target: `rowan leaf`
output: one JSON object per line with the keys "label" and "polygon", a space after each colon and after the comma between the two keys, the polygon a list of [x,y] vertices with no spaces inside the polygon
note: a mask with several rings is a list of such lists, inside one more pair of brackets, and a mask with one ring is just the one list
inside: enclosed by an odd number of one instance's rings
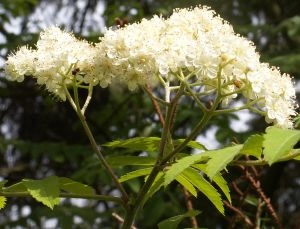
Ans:
{"label": "rowan leaf", "polygon": [[156,177],[153,183],[152,182],[152,186],[149,189],[143,201],[142,206],[146,203],[146,201],[150,198],[163,186],[164,180],[164,174],[161,172],[159,172]]}
{"label": "rowan leaf", "polygon": [[6,204],[6,200],[7,200],[5,196],[0,196],[0,209],[3,209],[4,208]]}
{"label": "rowan leaf", "polygon": [[112,167],[131,165],[146,165],[144,166],[154,165],[155,162],[155,158],[151,157],[141,156],[116,156],[114,157],[109,157],[108,156],[107,161]]}
{"label": "rowan leaf", "polygon": [[[213,178],[212,180],[222,191],[226,197],[229,202],[231,203],[231,201],[230,190],[226,181],[219,172]],[[206,167],[208,166],[205,164],[196,164],[192,166],[202,171],[206,174],[207,174]]]}
{"label": "rowan leaf", "polygon": [[58,180],[60,189],[61,189],[67,192],[77,194],[84,194],[91,195],[95,194],[95,190],[91,187],[87,185],[81,183],[73,180],[69,178],[65,177],[58,177]]}
{"label": "rowan leaf", "polygon": [[196,163],[197,163],[202,160],[207,160],[209,151],[206,152],[188,156],[185,157],[180,159],[170,167],[169,168],[166,172],[165,174],[165,178],[164,185],[166,186],[170,183],[180,174],[187,168]]}
{"label": "rowan leaf", "polygon": [[[137,138],[132,138],[124,140],[118,140],[106,143],[102,145],[111,148],[124,148],[133,150],[138,151],[154,152],[158,152],[161,140],[161,138],[157,137],[135,137]],[[203,150],[206,150],[205,146],[195,141],[189,141],[186,146],[191,148]],[[185,141],[185,139],[175,139],[177,140],[172,140],[173,142],[174,147],[175,147]]]}
{"label": "rowan leaf", "polygon": [[282,156],[288,153],[300,139],[300,130],[280,129],[282,128],[272,127],[268,127],[266,131],[266,134],[264,134],[264,140],[263,145],[264,149],[263,152],[265,160],[271,165],[272,164],[278,160]]}
{"label": "rowan leaf", "polygon": [[24,184],[24,181],[20,181],[22,182],[19,182],[7,187],[3,187],[3,191],[8,192],[12,192],[10,193],[17,192],[27,192],[27,188]]}
{"label": "rowan leaf", "polygon": [[119,181],[121,182],[125,182],[125,181],[133,179],[141,176],[145,176],[149,175],[153,168],[151,167],[149,168],[139,169],[128,173],[120,177]]}
{"label": "rowan leaf", "polygon": [[102,145],[104,146],[112,148],[125,148],[134,150],[139,151],[156,152],[158,151],[161,138],[157,137],[135,137],[137,138],[132,138],[124,140],[119,140],[113,141]]}
{"label": "rowan leaf", "polygon": [[181,174],[191,183],[201,192],[208,198],[217,209],[218,211],[224,215],[224,208],[221,196],[219,192],[205,179],[203,177],[198,171],[192,168],[188,168]]}
{"label": "rowan leaf", "polygon": [[211,179],[219,172],[225,168],[234,158],[240,151],[242,147],[242,145],[237,145],[229,147],[228,147],[218,150],[212,151],[209,153],[209,157],[211,158],[207,163],[207,169],[206,167],[207,174]]}
{"label": "rowan leaf", "polygon": [[59,181],[57,177],[55,176],[51,176],[41,180],[36,180],[24,179],[23,182],[31,196],[37,200],[37,201],[41,202],[45,205],[52,209],[53,209],[54,206],[59,204],[60,200],[59,195]]}
{"label": "rowan leaf", "polygon": [[191,194],[195,197],[197,197],[197,192],[195,188],[192,183],[189,182],[184,176],[180,175],[179,174],[176,178],[177,181],[185,188],[187,189],[185,190],[188,190],[190,194]]}
{"label": "rowan leaf", "polygon": [[184,218],[193,217],[198,215],[199,213],[200,215],[200,211],[195,210],[191,210],[183,214],[175,216],[172,217],[165,220],[164,220],[158,224],[158,229],[174,229],[178,228],[178,226]]}
{"label": "rowan leaf", "polygon": [[242,154],[249,155],[253,156],[257,158],[260,158],[262,153],[263,148],[263,144],[264,138],[262,135],[257,135],[257,134],[249,137],[244,144],[240,152]]}

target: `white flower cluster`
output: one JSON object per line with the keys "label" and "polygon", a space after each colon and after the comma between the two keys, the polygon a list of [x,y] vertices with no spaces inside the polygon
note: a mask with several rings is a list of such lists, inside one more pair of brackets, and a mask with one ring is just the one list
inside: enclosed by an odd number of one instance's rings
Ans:
{"label": "white flower cluster", "polygon": [[[133,90],[141,85],[149,84],[155,86],[163,82],[178,86],[183,73],[185,77],[193,74],[195,80],[192,82],[201,86],[207,91],[213,89],[224,95],[225,104],[240,93],[250,100],[258,100],[257,106],[266,112],[266,120],[283,127],[292,127],[290,117],[295,115],[295,91],[289,76],[281,73],[275,68],[270,68],[267,64],[261,63],[252,43],[240,36],[234,33],[233,28],[211,10],[205,7],[197,7],[192,9],[183,9],[177,10],[167,19],[156,16],[149,20],[144,19],[140,22],[115,30],[109,29],[95,46],[83,41],[79,41],[73,36],[56,28],[47,29],[42,33],[36,51],[23,46],[15,55],[9,56],[6,66],[7,74],[14,80],[22,81],[24,76],[30,75],[37,78],[38,83],[46,85],[47,89],[65,99],[62,84],[68,84],[73,81],[105,87],[115,79],[127,84],[129,89]],[[77,68],[79,72],[74,72]]]}
{"label": "white flower cluster", "polygon": [[295,91],[290,78],[287,74],[281,75],[277,68],[271,68],[266,64],[260,63],[258,54],[253,44],[244,38],[234,33],[232,26],[216,15],[214,11],[205,8],[195,7],[197,8],[175,10],[169,19],[164,19],[156,16],[149,20],[144,20],[116,31],[110,30],[106,33],[97,46],[112,65],[109,74],[125,81],[132,90],[139,85],[158,83],[158,74],[166,81],[176,85],[176,79],[183,71],[185,75],[194,74],[199,85],[205,86],[206,90],[217,89],[218,82],[221,78],[221,92],[228,95],[223,102],[228,103],[231,99],[237,97],[237,90],[250,100],[259,100],[258,107],[266,112],[266,120],[283,127],[292,127],[291,116],[295,115]]}
{"label": "white flower cluster", "polygon": [[31,49],[25,46],[21,47],[14,55],[10,55],[6,63],[6,67],[7,77],[12,80],[23,81],[25,76],[30,76],[36,78],[38,84],[46,86],[47,90],[58,96],[64,101],[66,97],[62,84],[67,86],[72,83],[73,79],[75,78],[77,82],[81,82],[97,84],[99,80],[98,74],[95,70],[95,59],[97,55],[97,51],[92,45],[85,41],[76,39],[72,34],[62,31],[56,27],[51,27],[42,32],[36,45],[36,49]]}

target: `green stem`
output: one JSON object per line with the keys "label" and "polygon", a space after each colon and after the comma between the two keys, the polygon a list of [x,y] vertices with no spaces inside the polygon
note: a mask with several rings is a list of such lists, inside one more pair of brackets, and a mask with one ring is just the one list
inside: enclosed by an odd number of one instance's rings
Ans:
{"label": "green stem", "polygon": [[[209,120],[213,115],[213,113],[209,112],[204,115],[202,119],[183,143],[176,147],[172,152],[168,154],[160,161],[158,160],[144,185],[143,186],[136,199],[129,209],[128,209],[122,229],[130,229],[130,228],[139,209],[144,201],[144,199],[149,189],[155,180],[156,177],[161,170],[161,169],[174,155],[182,150],[188,143],[191,139],[195,138],[207,123]],[[162,139],[161,141],[162,143],[166,141],[167,140]]]}
{"label": "green stem", "polygon": [[94,151],[98,157],[103,166],[109,174],[111,177],[116,186],[120,191],[122,195],[124,202],[127,203],[129,199],[127,194],[121,183],[119,182],[117,177],[110,166],[107,162],[99,148],[88,125],[85,118],[82,114],[80,110],[80,108],[77,112],[77,114],[82,124],[86,134],[87,135],[89,139],[91,144]]}
{"label": "green stem", "polygon": [[[132,226],[134,220],[138,211],[142,205],[144,201],[144,199],[149,189],[153,183],[155,181],[156,177],[161,170],[161,164],[162,166],[161,160],[166,152],[166,147],[168,140],[170,136],[170,128],[172,121],[172,117],[174,117],[174,113],[176,112],[176,107],[180,98],[183,94],[184,87],[182,84],[175,96],[172,100],[167,108],[167,111],[165,121],[165,126],[164,124],[163,129],[159,151],[158,158],[152,170],[145,183],[138,194],[138,195],[134,201],[129,205],[126,213],[124,223],[122,227],[122,229],[130,229]],[[165,86],[168,87],[167,83]],[[168,98],[165,99],[168,100]]]}
{"label": "green stem", "polygon": [[[65,193],[60,193],[59,196],[61,198],[77,198],[90,199],[102,201],[108,201],[118,203],[124,205],[124,203],[122,199],[118,197],[115,197],[103,195],[93,195],[83,194]],[[2,191],[1,193],[0,191],[0,196],[11,197],[31,197],[31,194],[28,192],[8,192]]]}
{"label": "green stem", "polygon": [[124,203],[128,202],[129,198],[125,190],[120,182],[119,182],[117,177],[110,166],[107,162],[99,148],[89,127],[87,123],[84,115],[80,107],[77,87],[73,87],[75,102],[72,98],[72,97],[66,87],[65,86],[65,91],[68,99],[70,103],[75,110],[81,122],[85,132],[91,144],[93,150],[96,154],[101,163],[108,173],[119,190],[121,192]]}
{"label": "green stem", "polygon": [[164,156],[166,150],[165,149],[170,136],[170,131],[173,119],[174,116],[176,111],[176,107],[180,98],[182,95],[184,88],[185,87],[181,86],[177,93],[171,102],[170,101],[170,106],[167,107],[167,112],[165,120],[165,123],[163,127],[163,131],[162,133],[160,145],[158,157],[158,161],[160,161],[165,155]]}
{"label": "green stem", "polygon": [[163,159],[161,163],[162,165],[166,163],[173,157],[183,149],[191,140],[195,139],[201,130],[203,130],[203,129],[214,114],[213,112],[208,112],[204,114],[201,120],[187,137],[183,142],[179,145],[170,153],[165,157]]}
{"label": "green stem", "polygon": [[[201,120],[186,139],[184,142],[179,145],[172,151],[163,157],[162,160],[158,160],[153,168],[153,169],[142,188],[137,197],[133,203],[129,208],[125,217],[125,220],[122,229],[130,229],[130,228],[139,209],[144,201],[144,199],[149,189],[155,180],[156,177],[163,167],[168,161],[185,147],[188,143],[190,141],[196,137],[199,133],[205,126],[214,114],[214,110],[218,106],[217,101],[211,110],[205,113]],[[165,145],[167,140],[166,130],[165,129],[162,135],[160,150],[164,150]],[[167,113],[166,120],[172,116],[172,112]],[[175,106],[172,101],[169,110],[173,106]]]}

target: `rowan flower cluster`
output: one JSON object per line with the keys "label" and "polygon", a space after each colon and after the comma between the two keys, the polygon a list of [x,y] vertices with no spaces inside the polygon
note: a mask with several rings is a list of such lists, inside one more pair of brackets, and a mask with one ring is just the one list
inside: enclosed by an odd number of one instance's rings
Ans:
{"label": "rowan flower cluster", "polygon": [[63,31],[56,27],[51,27],[42,32],[36,45],[36,49],[32,49],[26,46],[21,47],[15,54],[9,56],[6,62],[6,72],[9,79],[21,82],[26,76],[36,78],[38,84],[45,85],[47,90],[65,100],[66,97],[63,85],[67,86],[74,82],[74,80],[78,83],[97,84],[99,81],[98,73],[95,68],[95,60],[97,56],[97,51],[91,44],[86,41],[76,39],[74,35]]}
{"label": "rowan flower cluster", "polygon": [[16,54],[9,56],[6,65],[7,75],[13,80],[22,81],[25,76],[32,76],[36,78],[38,83],[45,85],[47,89],[57,95],[64,100],[65,96],[62,86],[76,82],[106,87],[115,79],[126,84],[130,90],[149,84],[153,86],[161,86],[172,85],[174,89],[183,81],[202,87],[203,92],[221,94],[223,98],[223,104],[227,104],[240,93],[250,101],[257,101],[255,107],[266,113],[266,120],[283,127],[292,127],[291,116],[295,115],[295,91],[290,77],[286,74],[282,75],[278,69],[270,67],[264,63],[260,63],[259,56],[252,43],[234,32],[232,26],[215,14],[215,12],[206,7],[198,7],[191,9],[176,9],[168,19],[156,16],[149,20],[144,19],[139,23],[135,23],[116,30],[108,29],[98,44],[92,45],[54,27],[44,31],[41,35],[35,50],[25,47],[21,47]]}
{"label": "rowan flower cluster", "polygon": [[266,120],[283,127],[292,127],[291,116],[295,115],[295,91],[290,77],[286,74],[282,75],[277,68],[271,68],[266,64],[259,62],[259,55],[255,50],[253,43],[234,33],[232,26],[206,7],[195,7],[197,8],[175,10],[171,17],[166,19],[156,16],[149,20],[144,20],[116,31],[108,30],[97,46],[112,65],[109,73],[127,83],[130,89],[134,89],[139,85],[160,83],[158,79],[164,83],[168,82],[173,85],[179,85],[182,74],[188,78],[191,74],[197,79],[192,84],[202,86],[206,91],[217,90],[221,82],[221,92],[224,96],[223,103],[227,104],[240,93],[250,100],[258,100],[257,107],[266,112]]}

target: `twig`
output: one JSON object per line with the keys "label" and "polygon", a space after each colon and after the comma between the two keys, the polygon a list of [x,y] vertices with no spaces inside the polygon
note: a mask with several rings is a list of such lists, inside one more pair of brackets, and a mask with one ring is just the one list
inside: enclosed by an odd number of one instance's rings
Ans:
{"label": "twig", "polygon": [[[123,224],[124,223],[124,219],[116,213],[114,212],[113,211],[112,215],[119,223]],[[138,229],[136,227],[132,225],[131,228],[132,229]]]}
{"label": "twig", "polygon": [[260,197],[258,200],[258,202],[256,214],[255,218],[256,216],[255,225],[256,223],[255,228],[256,229],[260,229],[260,218],[262,211],[262,207],[264,203],[261,199]]}
{"label": "twig", "polygon": [[[191,200],[191,196],[189,192],[185,189],[187,188],[182,187],[183,192],[185,200],[186,205],[188,210],[194,210],[193,204]],[[195,216],[191,216],[193,217],[190,217],[190,220],[193,228],[199,228],[197,220]]]}
{"label": "twig", "polygon": [[250,219],[239,209],[233,206],[226,201],[223,201],[223,202],[225,205],[227,207],[233,211],[243,219],[246,224],[252,228],[254,226]]}
{"label": "twig", "polygon": [[162,112],[158,103],[153,97],[151,89],[149,85],[147,85],[144,87],[146,92],[147,92],[151,99],[153,105],[159,117],[159,119],[163,127],[165,124],[165,122]]}
{"label": "twig", "polygon": [[241,196],[245,195],[243,193],[237,185],[236,182],[233,181],[231,184],[232,184],[232,186],[237,193]]}
{"label": "twig", "polygon": [[[61,198],[80,198],[96,200],[103,201],[108,201],[117,203],[122,204],[125,208],[124,203],[121,198],[117,197],[103,195],[91,194],[84,194],[66,193],[60,193],[59,196]],[[32,197],[32,195],[28,192],[27,191],[23,192],[15,192],[1,191],[0,194],[0,196],[11,197]]]}
{"label": "twig", "polygon": [[[244,204],[249,191],[249,187],[245,188],[247,189],[243,191],[237,186],[236,182],[233,181],[232,184],[233,189],[237,192],[238,195],[240,195],[239,201],[236,207],[236,208],[241,209]],[[230,221],[230,224],[228,228],[235,228],[235,225],[239,216],[238,214],[235,214]]]}
{"label": "twig", "polygon": [[275,222],[277,227],[280,229],[284,229],[283,228],[277,215],[271,203],[270,198],[267,197],[263,191],[261,187],[260,181],[256,180],[255,179],[248,171],[247,169],[244,169],[245,176],[250,182],[252,186],[262,199],[266,204],[268,210],[271,216]]}

